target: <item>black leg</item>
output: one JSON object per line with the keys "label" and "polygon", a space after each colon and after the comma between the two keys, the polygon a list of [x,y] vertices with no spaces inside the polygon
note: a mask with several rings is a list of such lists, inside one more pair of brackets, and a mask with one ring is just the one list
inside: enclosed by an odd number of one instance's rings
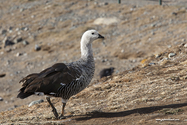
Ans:
{"label": "black leg", "polygon": [[67,103],[63,103],[62,109],[62,113],[59,118],[59,119],[63,119],[67,117],[64,117],[64,111],[66,104]]}
{"label": "black leg", "polygon": [[58,119],[59,117],[55,107],[53,105],[50,100],[50,97],[46,97],[46,99],[52,108],[52,111],[56,118]]}

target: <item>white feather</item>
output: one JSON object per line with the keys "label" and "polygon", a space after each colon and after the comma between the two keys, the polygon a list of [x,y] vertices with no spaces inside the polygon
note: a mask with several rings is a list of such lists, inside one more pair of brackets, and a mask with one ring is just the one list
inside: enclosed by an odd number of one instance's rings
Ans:
{"label": "white feather", "polygon": [[60,83],[62,86],[67,85],[63,83]]}

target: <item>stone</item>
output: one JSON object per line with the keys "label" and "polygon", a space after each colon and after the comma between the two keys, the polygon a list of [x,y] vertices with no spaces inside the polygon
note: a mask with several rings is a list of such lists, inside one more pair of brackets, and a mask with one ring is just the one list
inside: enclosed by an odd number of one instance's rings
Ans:
{"label": "stone", "polygon": [[182,42],[185,42],[187,40],[185,39],[181,39]]}
{"label": "stone", "polygon": [[20,12],[22,12],[27,9],[24,8],[22,8],[21,7]]}
{"label": "stone", "polygon": [[5,37],[3,41],[4,47],[5,48],[7,46],[15,44],[11,41],[10,41],[8,37]]}
{"label": "stone", "polygon": [[119,22],[119,19],[115,17],[110,17],[112,18],[97,18],[93,23],[93,24],[98,25],[103,25],[101,24],[105,25],[108,25],[115,24]]}
{"label": "stone", "polygon": [[18,57],[22,55],[22,53],[17,53],[16,56]]}
{"label": "stone", "polygon": [[29,44],[28,41],[24,40],[22,43],[24,44],[22,45],[28,45]]}
{"label": "stone", "polygon": [[13,27],[9,27],[8,31],[10,32],[8,33],[12,33],[13,31]]}
{"label": "stone", "polygon": [[105,2],[104,5],[108,5],[108,2]]}
{"label": "stone", "polygon": [[16,31],[19,31],[21,29],[17,28],[16,27]]}
{"label": "stone", "polygon": [[177,54],[173,53],[169,53],[168,55],[168,59],[169,58],[173,57]]}
{"label": "stone", "polygon": [[7,30],[2,30],[1,33],[3,35],[7,33]]}
{"label": "stone", "polygon": [[171,14],[176,16],[178,14],[175,12],[171,12],[173,13]]}
{"label": "stone", "polygon": [[32,15],[31,18],[34,18],[36,16]]}
{"label": "stone", "polygon": [[22,37],[18,37],[20,38],[16,38],[14,41],[14,43],[18,43],[22,41],[23,40]]}
{"label": "stone", "polygon": [[150,63],[147,65],[151,66],[156,64],[155,63]]}
{"label": "stone", "polygon": [[0,97],[0,101],[3,101],[3,99],[4,98]]}
{"label": "stone", "polygon": [[183,46],[186,48],[187,47],[187,43]]}
{"label": "stone", "polygon": [[1,75],[0,73],[0,78],[3,77],[7,76],[5,75],[7,74],[3,73]]}
{"label": "stone", "polygon": [[35,47],[36,52],[37,51],[41,50],[41,47],[36,44]]}
{"label": "stone", "polygon": [[22,27],[21,30],[26,31],[28,30],[28,27]]}
{"label": "stone", "polygon": [[36,104],[39,104],[45,101],[43,99],[39,99],[41,100],[33,101],[27,106],[30,107]]}
{"label": "stone", "polygon": [[151,27],[156,27],[156,24],[151,24]]}

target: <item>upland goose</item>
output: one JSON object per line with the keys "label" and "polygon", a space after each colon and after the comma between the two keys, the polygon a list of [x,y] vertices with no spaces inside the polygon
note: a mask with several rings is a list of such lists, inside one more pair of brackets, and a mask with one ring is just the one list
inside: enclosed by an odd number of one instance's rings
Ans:
{"label": "upland goose", "polygon": [[[52,108],[52,111],[57,119],[65,118],[64,115],[64,109],[67,102],[70,97],[78,93],[84,89],[88,86],[92,79],[94,74],[95,66],[92,49],[92,42],[97,39],[100,38],[105,38],[99,34],[96,30],[87,30],[83,35],[81,39],[81,57],[78,61],[66,64],[62,63],[58,63],[44,70],[39,73],[34,73],[27,76],[20,81],[21,84],[22,82],[22,87],[19,91],[19,93],[16,97],[23,99],[28,97],[34,94],[39,94],[44,93],[42,94],[47,95],[46,98],[48,102]],[[53,105],[50,100],[50,96],[55,97],[61,97],[62,99],[62,103],[63,103],[61,116],[59,117],[55,107]]]}

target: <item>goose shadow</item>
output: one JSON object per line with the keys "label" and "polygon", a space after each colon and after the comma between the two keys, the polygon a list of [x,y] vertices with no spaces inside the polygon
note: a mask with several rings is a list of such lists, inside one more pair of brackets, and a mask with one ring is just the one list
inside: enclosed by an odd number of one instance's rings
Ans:
{"label": "goose shadow", "polygon": [[138,108],[130,110],[118,112],[102,112],[96,111],[86,115],[86,116],[79,118],[74,119],[78,121],[83,120],[88,120],[94,118],[107,118],[122,117],[130,115],[136,113],[143,114],[152,113],[152,112],[160,110],[164,108],[177,108],[187,106],[187,103],[181,103],[179,104],[172,104],[160,106],[156,106],[148,107]]}

